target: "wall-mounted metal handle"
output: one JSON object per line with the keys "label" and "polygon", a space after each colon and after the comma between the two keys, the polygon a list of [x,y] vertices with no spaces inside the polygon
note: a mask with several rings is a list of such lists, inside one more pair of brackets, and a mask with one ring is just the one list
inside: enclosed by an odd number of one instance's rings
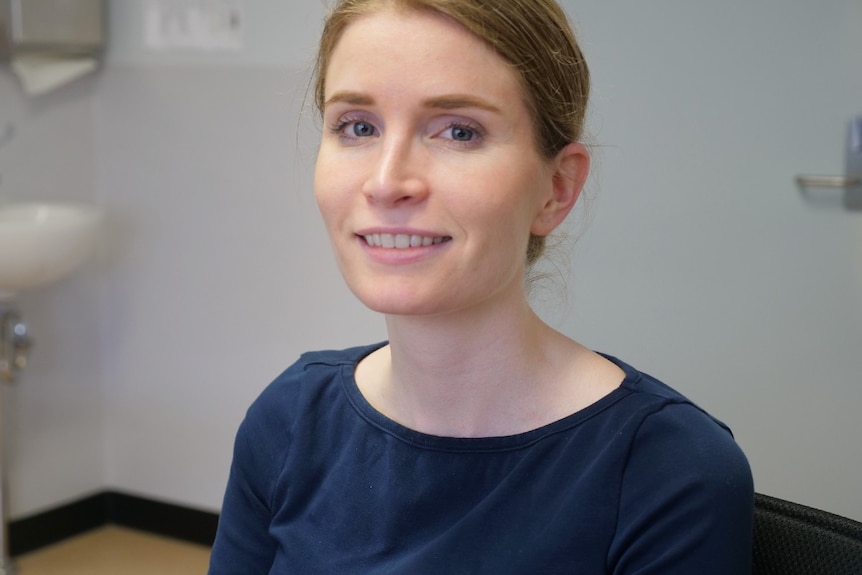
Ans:
{"label": "wall-mounted metal handle", "polygon": [[842,175],[798,175],[796,179],[797,184],[803,187],[836,188],[847,188],[858,185],[862,182],[862,178],[854,176]]}
{"label": "wall-mounted metal handle", "polygon": [[796,175],[796,182],[804,194],[811,189],[824,189],[843,190],[843,199],[845,207],[856,210],[862,209],[862,115],[850,120],[847,130],[845,165],[845,175]]}

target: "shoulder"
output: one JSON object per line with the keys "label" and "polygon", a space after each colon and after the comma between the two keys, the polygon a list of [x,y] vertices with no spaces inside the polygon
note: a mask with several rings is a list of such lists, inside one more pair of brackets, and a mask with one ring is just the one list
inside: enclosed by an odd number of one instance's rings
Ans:
{"label": "shoulder", "polygon": [[267,386],[248,409],[236,435],[232,463],[221,511],[218,531],[212,554],[213,573],[255,573],[268,571],[277,551],[277,542],[270,537],[269,526],[276,508],[276,495],[283,486],[285,465],[296,442],[317,427],[326,429],[339,408],[340,373],[375,347],[371,346],[335,351],[320,351],[306,353]]}
{"label": "shoulder", "polygon": [[627,399],[634,411],[638,413],[637,425],[662,423],[678,428],[669,434],[671,438],[693,433],[704,438],[730,442],[735,445],[732,433],[728,426],[675,389],[656,378],[635,368],[613,356],[604,355],[604,357],[615,364],[625,372],[625,378],[620,387],[628,394]]}
{"label": "shoulder", "polygon": [[[753,515],[753,482],[749,463],[728,427],[672,388],[646,374],[639,373],[624,382],[641,408],[640,417],[635,418],[636,429],[632,436],[620,486],[617,534],[613,554],[621,564],[651,565],[655,570],[644,570],[650,573],[745,573],[750,550]],[[664,549],[664,555],[653,555],[652,549]],[[633,369],[626,366],[627,376]]]}
{"label": "shoulder", "polygon": [[283,435],[287,433],[305,417],[313,414],[324,415],[327,411],[320,409],[322,405],[332,405],[341,393],[341,375],[346,370],[351,370],[360,359],[383,344],[364,346],[338,350],[311,351],[302,354],[299,359],[272,381],[260,394],[248,409],[240,426],[238,436],[259,436]]}
{"label": "shoulder", "polygon": [[708,574],[749,573],[753,530],[754,494],[753,479],[747,459],[728,431],[691,404],[670,403],[643,420],[632,444],[621,482],[616,534],[611,555],[615,564],[629,567],[618,571],[668,575],[693,573]]}
{"label": "shoulder", "polygon": [[691,403],[670,401],[642,419],[632,444],[626,472],[635,480],[655,474],[672,477],[675,482],[691,481],[705,487],[712,484],[722,488],[733,485],[748,487],[751,482],[749,464],[743,452],[734,439],[729,429],[721,422]]}
{"label": "shoulder", "polygon": [[[628,465],[646,465],[652,468],[658,467],[659,462],[679,472],[685,467],[700,474],[716,473],[720,476],[724,473],[734,476],[750,476],[748,462],[728,426],[675,389],[648,374],[639,371],[615,358],[607,357],[625,371],[626,377],[622,385],[629,393],[628,398],[637,414],[633,419],[634,431]],[[644,473],[643,469],[636,468],[640,473]]]}
{"label": "shoulder", "polygon": [[360,359],[372,352],[383,344],[370,345],[339,350],[308,351],[302,354],[299,359],[278,376],[266,387],[249,408],[248,416],[264,414],[273,411],[282,411],[284,407],[298,401],[309,400],[318,395],[326,392],[345,370],[352,370]]}

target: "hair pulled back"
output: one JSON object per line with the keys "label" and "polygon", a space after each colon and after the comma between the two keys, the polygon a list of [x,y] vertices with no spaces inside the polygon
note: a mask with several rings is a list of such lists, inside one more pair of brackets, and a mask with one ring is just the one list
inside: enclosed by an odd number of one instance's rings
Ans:
{"label": "hair pulled back", "polygon": [[[338,0],[326,19],[320,41],[315,70],[315,105],[322,114],[325,102],[326,74],[332,54],[345,29],[359,16],[370,14],[385,8],[427,10],[447,16],[485,42],[506,61],[512,65],[521,84],[525,102],[533,120],[537,149],[544,157],[551,159],[568,144],[581,140],[589,93],[589,70],[564,11],[556,0]],[[527,263],[532,264],[542,255],[545,245],[545,237],[531,235],[527,250]]]}

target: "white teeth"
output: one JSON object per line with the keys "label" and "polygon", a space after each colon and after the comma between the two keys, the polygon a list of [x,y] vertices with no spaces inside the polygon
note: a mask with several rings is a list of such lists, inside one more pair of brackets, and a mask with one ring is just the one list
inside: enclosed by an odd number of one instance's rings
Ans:
{"label": "white teeth", "polygon": [[443,242],[445,238],[441,236],[436,237],[402,234],[375,233],[363,236],[365,240],[370,246],[377,247],[381,247],[389,249],[404,249],[412,247],[426,247],[435,244],[439,244]]}
{"label": "white teeth", "polygon": [[395,236],[395,247],[399,249],[403,249],[409,247],[410,247],[410,236],[403,234],[399,234]]}

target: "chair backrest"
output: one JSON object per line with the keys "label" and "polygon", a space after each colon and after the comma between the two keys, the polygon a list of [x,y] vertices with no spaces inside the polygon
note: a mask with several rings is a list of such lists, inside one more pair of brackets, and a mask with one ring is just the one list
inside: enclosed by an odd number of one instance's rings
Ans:
{"label": "chair backrest", "polygon": [[753,575],[862,575],[862,523],[820,510],[757,493],[755,497],[755,521],[753,551]]}

